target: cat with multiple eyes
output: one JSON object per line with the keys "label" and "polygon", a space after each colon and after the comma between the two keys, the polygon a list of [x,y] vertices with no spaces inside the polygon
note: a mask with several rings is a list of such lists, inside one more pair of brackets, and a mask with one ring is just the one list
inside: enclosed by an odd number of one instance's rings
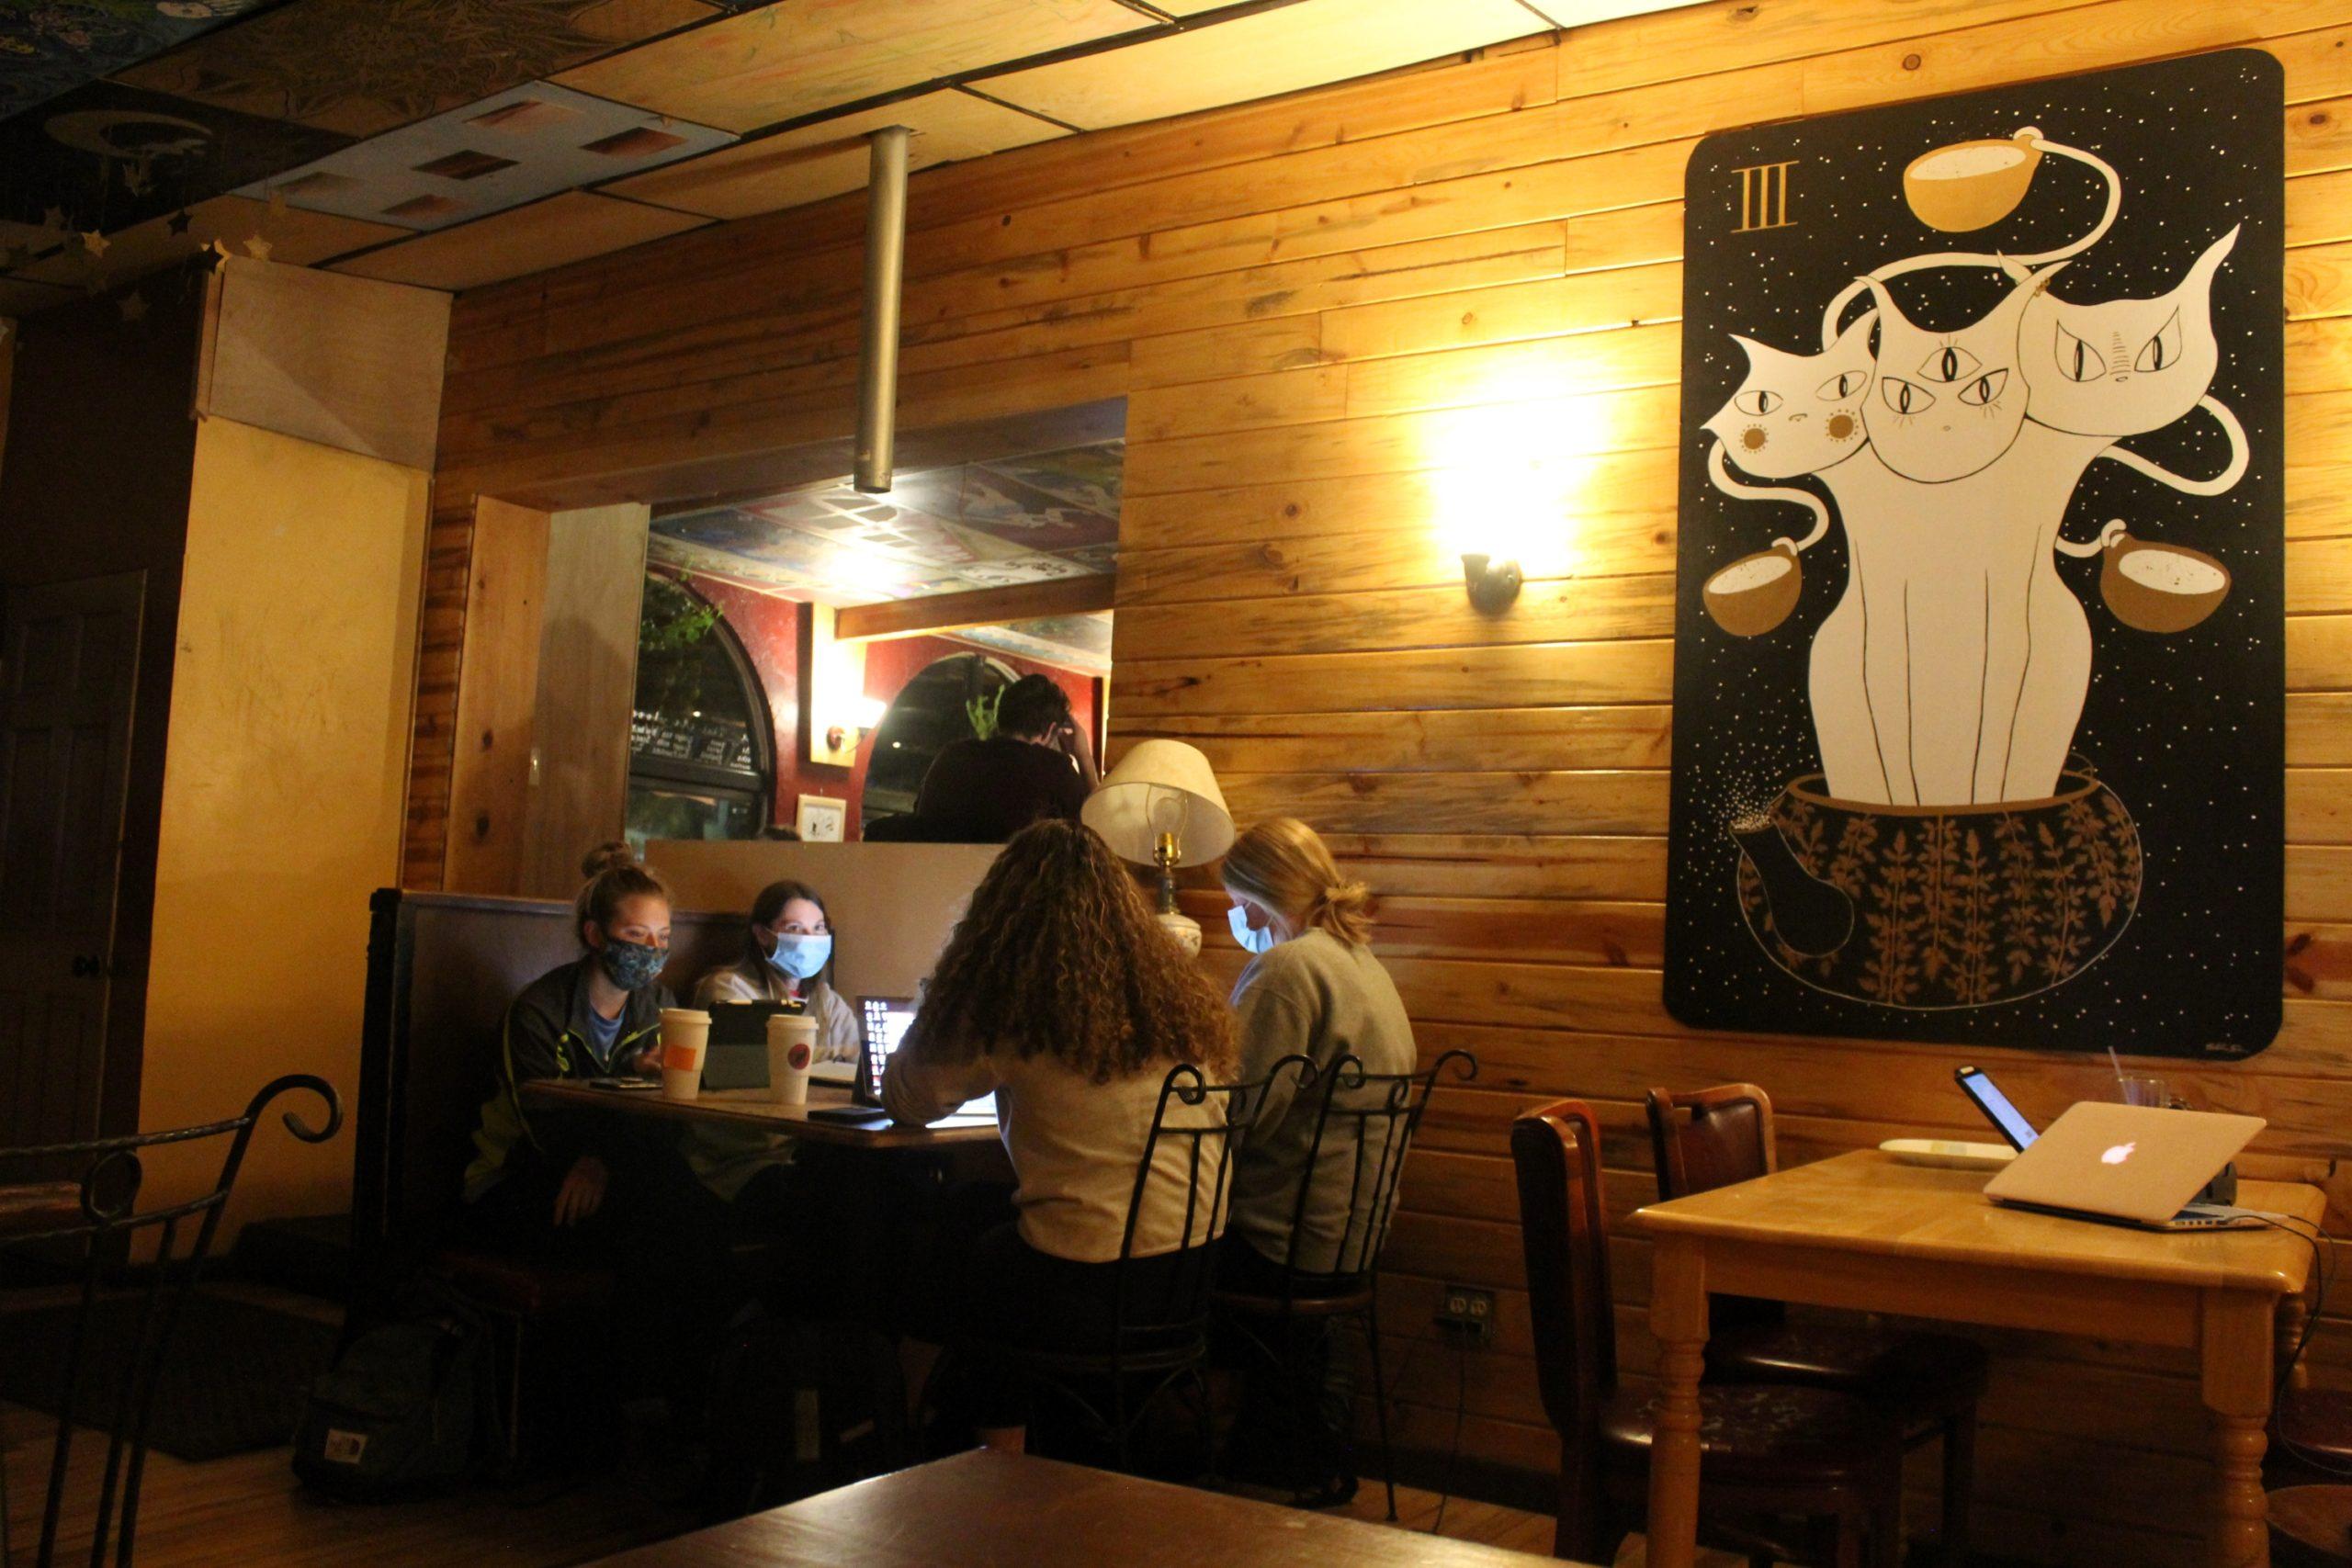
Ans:
{"label": "cat with multiple eyes", "polygon": [[[1710,454],[1710,477],[1726,494],[1804,504],[1816,518],[1800,550],[1826,534],[1829,512],[1810,491],[1743,485],[1724,464],[1767,479],[1816,474],[1836,501],[1851,559],[1847,590],[1813,641],[1808,689],[1829,794],[1852,800],[1932,805],[2041,798],[2055,793],[2088,685],[2091,636],[2080,603],[2056,572],[2056,554],[2096,555],[2098,544],[2072,545],[2059,532],[2075,483],[2091,461],[2107,457],[2181,491],[2217,494],[2245,471],[2246,443],[2230,411],[2206,394],[2220,357],[2211,323],[2211,283],[2236,241],[2234,229],[2205,250],[2180,285],[2160,298],[2072,305],[2048,291],[2064,262],[2030,273],[2008,264],[2016,286],[1985,315],[1955,332],[1928,332],[1908,321],[1879,277],[1861,279],[1877,307],[1815,355],[1792,355],[1740,338],[1749,372],[1732,399],[1703,425],[1720,443]],[[2230,467],[2211,480],[2186,479],[2113,443],[2165,426],[2203,407],[2233,440]],[[1853,369],[1867,363],[1859,433],[1831,422],[1852,405]]]}

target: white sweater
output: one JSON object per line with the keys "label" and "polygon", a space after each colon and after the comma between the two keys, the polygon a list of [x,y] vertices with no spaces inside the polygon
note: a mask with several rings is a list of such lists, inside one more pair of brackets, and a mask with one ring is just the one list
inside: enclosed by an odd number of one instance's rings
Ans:
{"label": "white sweater", "polygon": [[[1038,1251],[1079,1262],[1108,1262],[1118,1258],[1138,1169],[1166,1073],[1161,1067],[1098,1085],[1046,1051],[1023,1058],[1008,1050],[958,1062],[922,1061],[910,1050],[894,1054],[886,1070],[882,1100],[896,1122],[926,1124],[970,1100],[995,1093],[1000,1131],[1017,1176],[1015,1202],[1021,1236]],[[1131,1253],[1137,1257],[1165,1254],[1188,1244],[1185,1233],[1190,1139],[1162,1136]],[[1200,1182],[1188,1245],[1204,1245],[1216,1236],[1210,1224],[1223,1139],[1203,1141]],[[1222,1098],[1188,1107],[1171,1096],[1163,1123],[1168,1127],[1223,1124]]]}

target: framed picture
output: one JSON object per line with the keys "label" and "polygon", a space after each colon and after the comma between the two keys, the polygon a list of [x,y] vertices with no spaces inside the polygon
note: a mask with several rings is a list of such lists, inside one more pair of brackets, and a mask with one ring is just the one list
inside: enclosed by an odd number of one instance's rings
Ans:
{"label": "framed picture", "polygon": [[1721,1028],[2224,1057],[2263,1049],[2281,1021],[2284,736],[2282,421],[2283,75],[2274,56],[2247,49],[1708,137],[1688,166],[1667,1004],[1685,1022]]}
{"label": "framed picture", "polygon": [[801,840],[809,842],[842,842],[844,839],[846,803],[842,799],[804,794],[797,797],[796,828]]}

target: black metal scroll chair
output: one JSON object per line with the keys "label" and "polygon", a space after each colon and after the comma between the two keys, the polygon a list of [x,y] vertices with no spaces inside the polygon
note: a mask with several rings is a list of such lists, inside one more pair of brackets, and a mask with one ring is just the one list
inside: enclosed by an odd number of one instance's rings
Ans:
{"label": "black metal scroll chair", "polygon": [[[1962,1565],[1968,1560],[1977,1407],[1989,1384],[1989,1359],[1983,1346],[1961,1336],[1792,1320],[1783,1303],[1736,1296],[1712,1295],[1706,1374],[1728,1382],[1807,1385],[1860,1397],[1884,1412],[1900,1427],[1906,1450],[1940,1438],[1943,1472],[1941,1544],[1944,1562]],[[1744,1083],[1679,1093],[1652,1088],[1647,1101],[1658,1194],[1665,1201],[1764,1176],[1778,1168],[1772,1107],[1764,1089]]]}
{"label": "black metal scroll chair", "polygon": [[[1358,1323],[1366,1343],[1389,1520],[1397,1518],[1377,1310],[1377,1265],[1399,1193],[1399,1181],[1413,1138],[1442,1073],[1470,1082],[1478,1073],[1476,1056],[1457,1048],[1444,1053],[1422,1071],[1408,1074],[1373,1074],[1353,1055],[1343,1056],[1323,1075],[1314,1106],[1314,1129],[1291,1208],[1288,1245],[1271,1289],[1218,1288],[1214,1302],[1256,1371],[1274,1377],[1285,1422],[1284,1450],[1301,1468],[1317,1462],[1320,1425],[1316,1413],[1332,1326],[1342,1320]],[[1335,1244],[1325,1247],[1306,1220],[1312,1208],[1344,1193],[1346,1218]],[[1329,1483],[1329,1476],[1306,1474],[1303,1468],[1293,1488],[1303,1498],[1319,1495]]]}
{"label": "black metal scroll chair", "polygon": [[[1041,1411],[1075,1422],[1078,1435],[1123,1471],[1133,1469],[1135,1437],[1159,1396],[1189,1382],[1200,1396],[1204,1451],[1207,1446],[1204,1369],[1216,1250],[1211,1244],[1224,1232],[1233,1151],[1274,1077],[1294,1073],[1304,1089],[1316,1071],[1304,1055],[1278,1060],[1266,1077],[1248,1084],[1213,1085],[1193,1066],[1179,1064],[1165,1076],[1136,1174],[1119,1253],[1114,1319],[1099,1347],[1053,1351],[1001,1343],[950,1348],[1003,1358],[1016,1367],[1038,1399]],[[1176,1180],[1168,1168],[1182,1168],[1183,1261],[1146,1288],[1138,1283],[1134,1247],[1139,1223],[1156,1190]]]}
{"label": "black metal scroll chair", "polygon": [[[91,1325],[107,1280],[115,1274],[138,1301],[132,1347],[119,1367],[104,1369],[115,1383],[111,1405],[101,1414],[107,1447],[90,1528],[89,1563],[103,1565],[111,1533],[117,1568],[132,1563],[141,1487],[155,1389],[181,1309],[199,1279],[256,1123],[272,1101],[289,1090],[318,1096],[326,1112],[323,1125],[314,1128],[289,1111],[281,1119],[294,1137],[314,1145],[333,1137],[343,1122],[340,1100],[328,1082],[298,1073],[272,1080],[234,1118],[198,1126],[62,1145],[0,1150],[0,1248],[8,1254],[34,1254],[45,1270],[64,1263],[79,1275],[78,1310],[60,1369],[58,1413],[35,1565],[51,1568],[66,1515],[66,1482]],[[142,1211],[138,1206],[145,1150],[227,1139],[217,1179],[197,1196]],[[120,1268],[142,1233],[153,1235],[153,1261],[133,1272]],[[6,1185],[17,1172],[51,1177],[62,1170],[78,1170],[78,1179]],[[0,1562],[14,1563],[5,1515],[0,1509]]]}

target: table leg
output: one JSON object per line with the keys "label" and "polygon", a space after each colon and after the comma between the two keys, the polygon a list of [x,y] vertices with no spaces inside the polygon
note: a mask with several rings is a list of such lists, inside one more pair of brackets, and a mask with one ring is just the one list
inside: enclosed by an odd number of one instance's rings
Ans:
{"label": "table leg", "polygon": [[1690,1568],[1695,1555],[1700,1474],[1699,1388],[1709,1326],[1703,1252],[1698,1243],[1686,1238],[1659,1239],[1653,1251],[1650,1324],[1658,1346],[1658,1400],[1651,1444],[1646,1547],[1648,1568]]}
{"label": "table leg", "polygon": [[2267,1568],[2270,1561],[2262,1470],[2274,1372],[2272,1339],[2276,1300],[2254,1292],[2207,1291],[2200,1326],[2201,1393],[2214,1421],[2219,1483],[2211,1555],[2217,1568]]}

